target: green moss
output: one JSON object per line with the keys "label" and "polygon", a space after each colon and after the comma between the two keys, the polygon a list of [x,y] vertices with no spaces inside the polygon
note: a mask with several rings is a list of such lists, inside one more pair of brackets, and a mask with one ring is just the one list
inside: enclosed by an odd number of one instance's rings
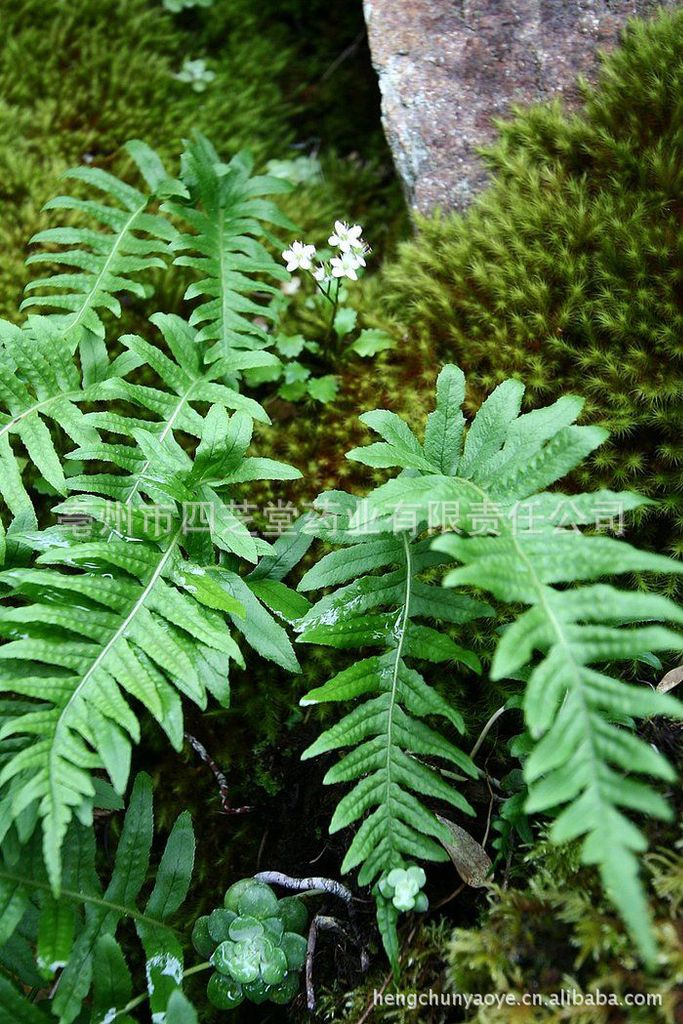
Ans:
{"label": "green moss", "polygon": [[[121,147],[129,138],[140,137],[159,151],[173,169],[183,140],[196,128],[206,133],[226,158],[242,148],[250,149],[261,167],[271,158],[286,158],[319,151],[325,176],[321,186],[301,190],[290,205],[294,219],[322,236],[335,216],[361,212],[360,205],[377,209],[372,232],[377,246],[392,240],[402,221],[402,204],[379,125],[378,96],[367,53],[360,41],[340,66],[332,65],[358,34],[362,21],[361,4],[352,3],[334,20],[323,2],[229,0],[174,16],[156,0],[8,0],[3,4],[0,46],[0,249],[0,315],[14,318],[28,274],[23,264],[31,234],[55,222],[40,212],[44,203],[62,189],[58,178],[69,167],[85,162],[126,173]],[[186,58],[205,58],[217,77],[200,96],[174,77]],[[169,300],[173,309],[179,304],[180,290],[165,283],[154,304]],[[348,119],[349,103],[357,103],[358,118]]]}
{"label": "green moss", "polygon": [[[580,866],[573,847],[555,849],[542,842],[529,858],[533,871],[526,887],[494,888],[490,896],[490,909],[479,928],[458,928],[453,934],[449,949],[449,980],[452,991],[521,995],[525,992],[548,996],[568,987],[587,994],[600,990],[619,999],[631,993],[660,995],[662,1005],[630,1008],[515,1007],[515,1021],[554,1024],[578,1018],[586,1024],[604,1024],[606,1020],[627,1024],[651,1024],[676,1020],[677,988],[683,963],[683,946],[675,919],[683,897],[683,857],[679,854],[652,854],[646,859],[653,881],[651,908],[660,950],[658,975],[648,975],[635,957],[630,940],[602,894],[595,873]],[[482,1024],[508,1024],[510,1007],[479,1009],[466,1019]]]}
{"label": "green moss", "polygon": [[514,375],[527,381],[527,403],[534,406],[571,391],[586,398],[585,420],[604,424],[612,435],[575,483],[637,488],[662,502],[658,512],[646,511],[642,542],[679,554],[683,553],[683,490],[681,486],[683,407],[683,235],[681,228],[683,181],[683,12],[629,26],[621,49],[606,59],[598,86],[588,91],[582,115],[570,118],[555,104],[519,113],[513,122],[499,126],[501,139],[486,154],[494,175],[492,184],[466,214],[422,220],[417,238],[402,247],[398,261],[386,268],[387,305],[405,320],[412,336],[431,338],[440,357],[455,359],[468,375],[474,404],[504,378]]}

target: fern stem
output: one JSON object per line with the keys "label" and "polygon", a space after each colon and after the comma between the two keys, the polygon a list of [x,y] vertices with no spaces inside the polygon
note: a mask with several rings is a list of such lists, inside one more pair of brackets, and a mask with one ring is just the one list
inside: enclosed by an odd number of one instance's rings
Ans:
{"label": "fern stem", "polygon": [[[179,931],[165,922],[132,909],[128,906],[116,903],[103,897],[68,889],[61,889],[59,897],[86,905],[96,906],[119,915],[150,926],[170,930],[177,933]],[[10,882],[31,889],[47,893],[52,891],[50,883],[46,881],[41,881],[35,878],[19,875],[0,868],[0,880]]]}
{"label": "fern stem", "polygon": [[[388,710],[387,744],[386,765],[386,805],[390,806],[391,790],[391,758],[393,746],[393,719],[397,696],[398,676],[408,623],[410,611],[410,603],[412,579],[412,561],[409,541],[407,532],[403,532],[401,536],[403,541],[406,566],[406,584],[404,606],[400,620],[399,633],[392,676],[390,700]],[[389,823],[393,819],[390,814]]]}

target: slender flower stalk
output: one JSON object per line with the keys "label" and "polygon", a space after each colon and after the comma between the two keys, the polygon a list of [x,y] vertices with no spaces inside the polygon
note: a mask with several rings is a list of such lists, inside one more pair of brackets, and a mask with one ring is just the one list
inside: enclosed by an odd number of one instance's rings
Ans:
{"label": "slender flower stalk", "polygon": [[354,281],[358,281],[358,270],[366,266],[366,257],[371,250],[362,237],[362,226],[357,224],[351,225],[338,219],[328,239],[328,244],[338,250],[336,254],[330,257],[329,261],[322,260],[314,267],[313,263],[317,256],[316,246],[298,240],[281,253],[288,271],[304,270],[310,273],[320,294],[331,304],[331,313],[325,337],[325,344],[329,344],[335,336],[335,322],[339,305],[342,280],[346,279]]}

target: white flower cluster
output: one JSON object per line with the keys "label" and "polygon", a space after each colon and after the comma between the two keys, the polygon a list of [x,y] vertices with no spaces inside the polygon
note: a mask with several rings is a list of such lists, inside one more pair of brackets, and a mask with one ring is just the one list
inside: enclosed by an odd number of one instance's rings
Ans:
{"label": "white flower cluster", "polygon": [[298,241],[293,242],[290,248],[283,251],[282,256],[290,273],[300,269],[311,272],[316,281],[322,283],[335,278],[339,279],[344,277],[357,281],[357,269],[366,266],[365,257],[370,250],[362,238],[362,228],[359,224],[350,226],[346,223],[338,220],[335,223],[333,232],[328,239],[328,243],[339,250],[338,255],[332,257],[328,265],[321,262],[313,270],[313,263],[316,257],[316,246]]}

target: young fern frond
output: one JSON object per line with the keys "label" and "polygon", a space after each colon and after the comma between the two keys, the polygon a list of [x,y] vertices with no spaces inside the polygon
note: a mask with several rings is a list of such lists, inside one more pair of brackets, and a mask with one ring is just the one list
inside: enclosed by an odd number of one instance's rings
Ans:
{"label": "young fern frond", "polygon": [[[149,777],[143,774],[136,776],[108,884],[104,890],[97,873],[94,833],[81,825],[71,824],[65,849],[63,890],[57,899],[53,896],[37,843],[30,841],[19,864],[0,856],[0,902],[5,909],[0,926],[4,963],[24,986],[41,989],[61,971],[48,1005],[61,1024],[71,1024],[77,1017],[98,1024],[113,1019],[113,1010],[122,1013],[132,994],[130,973],[115,934],[124,920],[133,921],[144,951],[151,1013],[162,1017],[183,976],[183,945],[171,922],[187,896],[193,868],[195,843],[190,814],[185,811],[175,820],[157,870],[154,886],[143,907],[138,900],[148,876],[153,829],[152,786]],[[16,988],[0,985],[0,1019],[22,1021],[25,1006]],[[36,969],[25,967],[31,961],[22,952],[29,942],[36,950]],[[93,994],[88,1017],[78,1016],[92,988]]]}
{"label": "young fern frond", "polygon": [[[66,178],[78,181],[103,194],[103,201],[63,195],[49,201],[44,208],[74,211],[101,226],[102,230],[71,226],[49,228],[34,235],[29,241],[60,249],[34,252],[27,259],[28,264],[57,264],[66,271],[33,280],[28,284],[22,308],[37,307],[65,312],[54,314],[63,332],[75,335],[77,342],[85,345],[89,335],[102,340],[106,334],[100,313],[105,310],[118,317],[122,311],[117,293],[126,292],[141,297],[145,297],[145,288],[138,278],[139,273],[165,267],[170,244],[177,232],[164,216],[149,211],[155,195],[164,183],[170,184],[169,177],[157,154],[141,141],[132,141],[125,146],[145,180],[148,189],[143,192],[98,167],[80,167],[67,171]],[[98,355],[102,353],[102,345],[95,347]],[[93,366],[93,378],[98,375]]]}
{"label": "young fern frond", "polygon": [[[376,411],[364,420],[386,440],[349,456],[376,465],[411,466],[411,470],[375,490],[351,520],[353,530],[384,529],[408,505],[420,521],[448,527],[451,531],[433,542],[432,549],[457,561],[443,582],[449,587],[475,587],[514,607],[529,606],[501,636],[491,675],[498,679],[532,666],[525,699],[526,722],[536,745],[524,768],[530,788],[528,810],[552,812],[556,817],[551,834],[557,842],[583,837],[583,861],[598,866],[607,891],[626,922],[644,957],[652,963],[654,950],[645,898],[639,881],[637,853],[645,849],[645,838],[623,809],[667,818],[671,812],[659,794],[637,775],[672,781],[673,769],[661,755],[635,734],[630,720],[659,714],[682,717],[683,707],[670,696],[623,682],[591,666],[633,658],[647,651],[683,649],[683,636],[652,622],[683,622],[683,612],[661,596],[631,593],[595,581],[605,576],[638,571],[683,573],[681,563],[637,549],[613,537],[582,532],[580,527],[600,526],[601,516],[619,516],[645,501],[634,494],[603,491],[569,496],[547,490],[605,440],[599,428],[574,425],[582,402],[568,396],[547,407],[519,416],[523,386],[514,380],[500,385],[481,407],[463,439],[462,401],[465,383],[456,367],[446,367],[438,379],[437,410],[430,418],[423,447],[391,414]],[[448,464],[433,458],[430,450],[437,423],[451,436]],[[438,471],[419,464],[424,456]]]}
{"label": "young fern frond", "polygon": [[13,437],[18,438],[30,460],[46,481],[60,493],[66,494],[66,482],[61,462],[46,420],[59,424],[77,445],[92,444],[98,442],[98,434],[78,407],[78,403],[90,400],[93,392],[83,386],[80,373],[74,358],[75,346],[72,338],[66,337],[50,317],[33,316],[22,328],[0,320],[0,399],[3,409],[0,413],[0,494],[20,526],[36,525],[33,504],[22,479],[22,472],[11,442]]}
{"label": "young fern frond", "polygon": [[273,258],[262,243],[263,237],[276,243],[263,223],[294,230],[295,226],[277,207],[263,196],[290,191],[291,187],[285,180],[267,176],[251,176],[253,160],[245,153],[237,155],[227,164],[221,163],[215,150],[204,136],[198,134],[182,156],[182,179],[189,192],[191,205],[176,201],[167,202],[163,208],[188,225],[191,230],[181,231],[172,248],[182,254],[175,258],[176,265],[191,267],[200,278],[190,285],[185,295],[186,299],[203,298],[202,303],[195,308],[190,320],[191,325],[201,325],[198,338],[212,343],[206,361],[213,361],[226,357],[236,348],[262,349],[269,341],[267,333],[254,322],[255,318],[275,318],[268,305],[253,299],[255,291],[269,297],[278,291],[267,279],[288,280],[288,273]]}
{"label": "young fern frond", "polygon": [[[462,716],[429,684],[411,662],[460,663],[479,673],[481,664],[475,654],[457,644],[449,635],[419,621],[425,619],[452,625],[492,614],[491,607],[467,595],[449,594],[422,578],[440,564],[443,557],[431,551],[429,539],[415,539],[409,527],[392,532],[390,523],[369,537],[348,527],[362,503],[348,494],[332,492],[316,502],[324,518],[308,528],[314,535],[345,546],[324,556],[302,579],[300,589],[337,588],[319,600],[299,622],[300,641],[354,650],[380,646],[384,653],[363,658],[302,698],[302,705],[364,699],[304,752],[304,759],[346,747],[354,748],[327,772],[324,783],[353,782],[353,788],[339,803],[329,829],[333,833],[363,819],[344,859],[342,871],[360,867],[358,883],[371,884],[413,858],[435,861],[448,859],[440,841],[449,841],[449,832],[424,800],[444,802],[467,814],[475,813],[465,798],[423,758],[439,758],[469,776],[477,776],[470,758],[422,719],[439,716],[459,732],[465,731]],[[393,966],[397,966],[396,907],[376,890],[379,926]],[[399,461],[411,465],[417,460],[416,439],[388,413],[376,414],[389,435],[395,430],[406,451]],[[433,458],[448,462],[448,442],[444,435],[433,447]],[[384,461],[384,453],[376,449],[367,456],[372,466]],[[430,465],[423,454],[419,456],[424,466]]]}

